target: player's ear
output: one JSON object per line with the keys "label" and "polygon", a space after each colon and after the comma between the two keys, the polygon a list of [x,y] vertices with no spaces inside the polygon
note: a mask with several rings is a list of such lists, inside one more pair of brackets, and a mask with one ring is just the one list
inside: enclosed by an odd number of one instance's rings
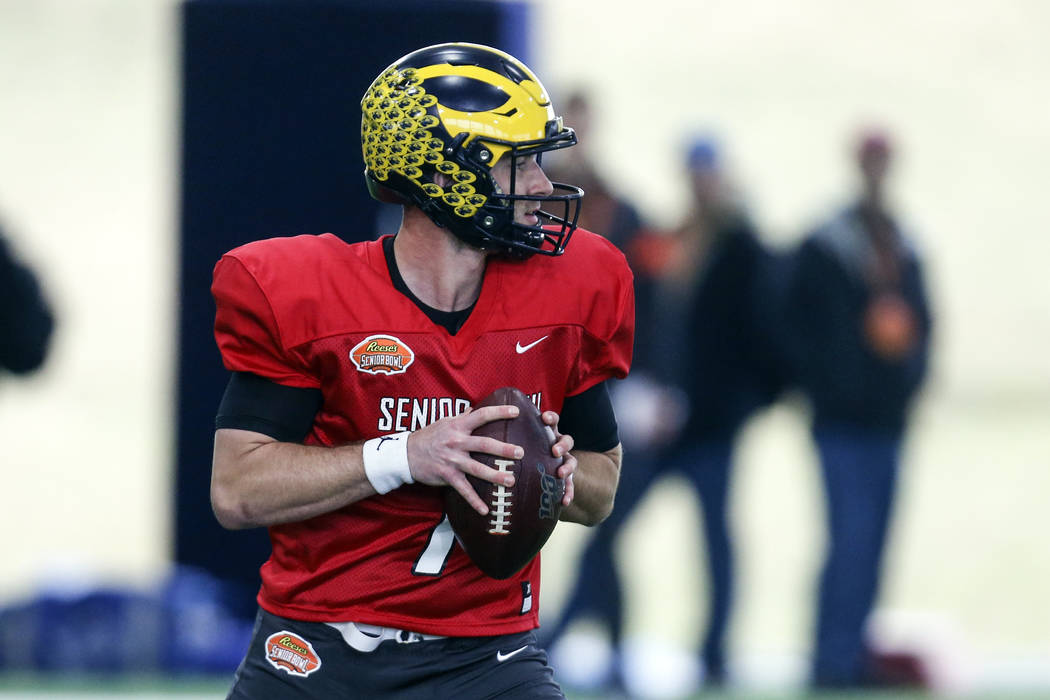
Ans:
{"label": "player's ear", "polygon": [[451,176],[443,173],[437,172],[434,175],[434,183],[444,189],[450,186],[452,182]]}

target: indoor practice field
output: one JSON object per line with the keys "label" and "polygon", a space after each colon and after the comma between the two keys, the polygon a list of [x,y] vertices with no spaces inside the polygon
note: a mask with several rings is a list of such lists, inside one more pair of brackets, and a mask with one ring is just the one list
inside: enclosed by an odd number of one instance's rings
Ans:
{"label": "indoor practice field", "polygon": [[[624,579],[626,640],[653,645],[639,700],[920,700],[1050,700],[1050,417],[1049,208],[1042,206],[1050,148],[1049,3],[1039,0],[974,3],[827,0],[707,2],[522,0],[530,9],[532,60],[553,93],[583,85],[595,90],[602,123],[594,138],[608,175],[656,226],[669,227],[684,210],[685,192],[678,174],[681,138],[699,128],[718,131],[764,240],[780,251],[794,247],[811,221],[852,186],[843,143],[857,121],[874,116],[893,127],[903,155],[895,194],[930,260],[930,283],[938,313],[930,378],[914,412],[872,631],[890,650],[914,651],[936,668],[931,691],[805,692],[815,598],[825,534],[820,477],[805,408],[794,394],[756,415],[738,437],[730,508],[740,572],[728,642],[730,675],[724,690],[698,693],[694,669],[680,673],[679,656],[693,659],[708,590],[700,510],[689,484],[676,475],[655,484],[629,520],[615,551]],[[50,595],[113,590],[139,599],[171,576],[176,560],[175,410],[178,337],[182,88],[181,0],[0,0],[0,82],[8,109],[0,110],[0,221],[5,239],[36,269],[56,308],[58,324],[47,366],[29,378],[0,373],[0,509],[7,525],[0,562],[0,699],[225,698],[229,679],[214,655],[225,639],[205,617],[206,668],[146,667],[152,675],[68,675],[52,646],[37,654],[48,621],[22,630],[1,615]],[[542,625],[544,630],[565,606],[590,530],[564,522],[543,549]],[[551,663],[570,700],[627,700],[621,696],[573,692],[568,677],[598,655],[579,654]],[[332,191],[362,186],[357,165]],[[89,648],[81,634],[60,635],[69,648]],[[352,0],[302,0],[301,5],[352,5]],[[146,636],[154,653],[175,635]],[[130,650],[144,649],[131,635],[118,634]],[[39,666],[14,665],[16,651]]]}

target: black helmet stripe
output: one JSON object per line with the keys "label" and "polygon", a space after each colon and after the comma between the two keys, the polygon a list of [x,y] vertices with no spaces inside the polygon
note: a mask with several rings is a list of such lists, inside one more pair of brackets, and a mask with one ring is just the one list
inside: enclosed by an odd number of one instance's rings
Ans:
{"label": "black helmet stripe", "polygon": [[426,92],[435,96],[440,104],[459,111],[468,112],[490,111],[503,106],[508,101],[508,95],[500,87],[469,77],[453,75],[431,77],[421,84]]}
{"label": "black helmet stripe", "polygon": [[403,67],[411,67],[418,68],[426,66],[444,63],[451,65],[475,65],[505,76],[517,83],[528,80],[529,76],[517,66],[507,61],[497,53],[486,53],[482,54],[473,50],[466,45],[448,44],[442,44],[422,49],[406,56],[399,65]]}

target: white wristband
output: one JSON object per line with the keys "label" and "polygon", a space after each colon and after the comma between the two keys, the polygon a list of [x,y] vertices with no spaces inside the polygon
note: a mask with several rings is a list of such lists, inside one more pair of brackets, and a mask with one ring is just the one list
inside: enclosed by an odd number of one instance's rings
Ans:
{"label": "white wristband", "polygon": [[366,476],[377,493],[384,494],[404,484],[415,483],[408,464],[407,447],[409,431],[405,431],[370,439],[363,444],[363,463]]}

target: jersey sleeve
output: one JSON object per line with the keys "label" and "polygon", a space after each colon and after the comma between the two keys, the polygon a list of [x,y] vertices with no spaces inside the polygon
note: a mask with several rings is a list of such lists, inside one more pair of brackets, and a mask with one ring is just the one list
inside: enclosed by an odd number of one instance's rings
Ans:
{"label": "jersey sleeve", "polygon": [[215,337],[225,368],[237,372],[248,372],[284,385],[305,388],[320,388],[320,382],[297,354],[285,347],[281,337],[280,324],[266,293],[242,261],[232,255],[225,255],[216,265],[213,275],[212,293],[216,303]]}
{"label": "jersey sleeve", "polygon": [[627,375],[632,361],[635,321],[635,303],[632,274],[620,254],[622,265],[608,286],[597,290],[590,298],[588,306],[583,309],[584,323],[574,385],[569,389],[569,395],[576,395],[611,377],[622,378]]}

